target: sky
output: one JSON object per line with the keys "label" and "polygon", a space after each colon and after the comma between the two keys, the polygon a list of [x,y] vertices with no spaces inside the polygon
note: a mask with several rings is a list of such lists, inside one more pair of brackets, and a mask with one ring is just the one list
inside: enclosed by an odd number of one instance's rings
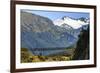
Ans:
{"label": "sky", "polygon": [[67,16],[72,18],[77,19],[81,17],[89,18],[89,13],[85,13],[79,12],[81,13],[77,12],[70,12],[56,11],[50,11],[40,10],[42,11],[38,10],[29,10],[25,9],[24,11],[22,8],[22,11],[28,12],[42,16],[46,17],[52,20],[53,21],[57,19],[64,17],[62,16]]}

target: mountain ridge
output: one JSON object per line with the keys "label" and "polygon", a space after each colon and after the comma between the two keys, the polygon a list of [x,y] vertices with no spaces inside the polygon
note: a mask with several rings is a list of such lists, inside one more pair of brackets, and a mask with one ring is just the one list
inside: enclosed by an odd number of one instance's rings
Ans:
{"label": "mountain ridge", "polygon": [[89,19],[86,20],[86,19],[82,17],[83,18],[76,19],[66,16],[63,17],[59,19],[59,18],[53,21],[54,24],[59,26],[64,27],[61,25],[66,24],[66,27],[68,27],[68,24],[71,28],[75,29],[79,29],[78,28],[82,27],[82,25],[86,25],[89,24],[89,20],[88,22]]}

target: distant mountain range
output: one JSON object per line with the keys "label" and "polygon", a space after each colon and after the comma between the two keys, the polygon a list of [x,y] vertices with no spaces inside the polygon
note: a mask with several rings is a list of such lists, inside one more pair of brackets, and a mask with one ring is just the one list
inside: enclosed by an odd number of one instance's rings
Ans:
{"label": "distant mountain range", "polygon": [[[26,48],[30,49],[33,53],[35,51],[32,51],[32,50],[37,49],[37,51],[39,47],[39,49],[41,48],[46,48],[46,49],[50,48],[48,49],[53,48],[63,48],[63,49],[71,46],[76,44],[76,43],[78,39],[78,35],[80,32],[82,27],[84,26],[86,27],[89,23],[90,22],[79,20],[80,19],[76,20],[68,17],[63,17],[62,19],[58,19],[54,21],[52,21],[48,18],[38,15],[31,13],[21,11],[21,48]],[[60,50],[56,51],[56,52],[60,52],[58,51]],[[46,54],[48,54],[47,52]],[[54,52],[55,54],[55,51]]]}
{"label": "distant mountain range", "polygon": [[89,19],[87,18],[82,17],[77,19],[72,18],[67,16],[65,16],[59,19],[54,20],[53,22],[54,24],[65,28],[68,29],[72,28],[75,29],[81,28],[84,24],[85,25],[89,24]]}
{"label": "distant mountain range", "polygon": [[66,16],[63,17],[58,19],[57,19],[53,21],[54,24],[67,30],[68,32],[69,33],[73,35],[73,36],[77,38],[82,28],[83,27],[87,27],[88,26],[90,21],[89,22],[89,18],[86,18],[82,17],[77,19]]}

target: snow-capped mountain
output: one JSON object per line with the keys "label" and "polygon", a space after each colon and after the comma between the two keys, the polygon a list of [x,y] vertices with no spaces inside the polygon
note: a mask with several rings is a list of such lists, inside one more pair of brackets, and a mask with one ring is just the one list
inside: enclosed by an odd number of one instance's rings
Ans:
{"label": "snow-capped mountain", "polygon": [[78,38],[78,34],[79,35],[81,30],[83,29],[81,28],[87,28],[89,24],[90,20],[89,22],[89,18],[86,18],[82,17],[77,19],[66,16],[63,17],[58,19],[57,19],[53,21],[54,25],[55,25],[67,30],[67,32],[77,38]]}
{"label": "snow-capped mountain", "polygon": [[53,21],[54,24],[61,27],[65,27],[67,29],[72,28],[70,29],[74,28],[72,29],[77,29],[85,25],[88,25],[89,23],[89,19],[83,18],[75,19],[70,17],[64,16],[63,18],[57,19]]}

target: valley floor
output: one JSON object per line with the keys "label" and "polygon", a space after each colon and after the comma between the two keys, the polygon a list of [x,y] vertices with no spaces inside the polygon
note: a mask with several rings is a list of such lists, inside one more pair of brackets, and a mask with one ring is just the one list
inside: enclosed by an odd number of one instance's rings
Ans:
{"label": "valley floor", "polygon": [[56,54],[53,54],[48,56],[44,56],[34,55],[30,53],[27,49],[23,48],[22,47],[21,54],[21,63],[25,63],[34,62],[45,62],[58,61],[68,61],[72,59],[73,53],[75,49],[66,49],[66,51]]}

